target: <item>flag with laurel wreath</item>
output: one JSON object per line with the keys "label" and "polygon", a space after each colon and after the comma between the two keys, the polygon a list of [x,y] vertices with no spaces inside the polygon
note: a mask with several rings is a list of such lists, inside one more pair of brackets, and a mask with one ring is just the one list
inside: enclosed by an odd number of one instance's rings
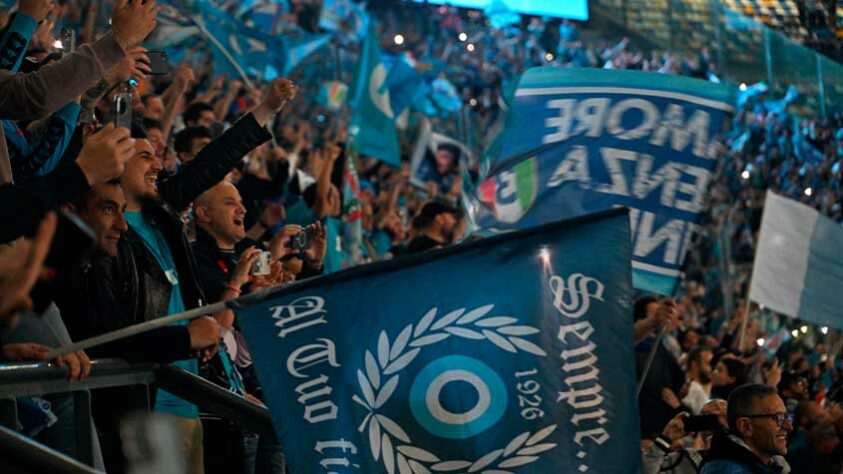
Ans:
{"label": "flag with laurel wreath", "polygon": [[471,473],[498,474],[565,472],[578,473],[639,472],[640,458],[633,358],[629,218],[624,208],[405,258],[361,266],[259,295],[258,301],[238,311],[238,323],[245,333],[291,473]]}

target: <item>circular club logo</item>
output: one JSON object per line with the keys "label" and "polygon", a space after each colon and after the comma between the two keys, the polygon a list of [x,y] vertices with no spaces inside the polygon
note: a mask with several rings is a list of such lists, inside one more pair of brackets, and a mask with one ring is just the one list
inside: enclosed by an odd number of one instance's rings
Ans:
{"label": "circular club logo", "polygon": [[[508,473],[508,469],[532,463],[540,459],[540,453],[556,448],[554,443],[541,442],[557,429],[554,423],[534,431],[523,432],[496,449],[479,455],[474,459],[444,459],[433,451],[432,446],[419,447],[400,423],[385,415],[383,410],[391,401],[401,378],[419,354],[452,337],[487,343],[510,354],[529,354],[546,358],[546,352],[526,337],[541,332],[537,328],[519,324],[516,318],[505,316],[490,316],[493,304],[469,310],[462,308],[439,316],[438,308],[432,308],[414,324],[408,324],[396,336],[381,332],[375,349],[364,353],[363,367],[357,371],[359,393],[353,396],[354,401],[366,408],[367,413],[358,429],[362,432],[368,430],[369,446],[374,460],[382,462],[387,472],[403,474],[450,472],[456,471],[485,474]],[[508,391],[499,375],[483,361],[467,356],[450,354],[435,359],[420,370],[412,380],[409,392],[409,408],[419,425],[433,435],[442,438],[458,440],[480,435],[501,420],[509,403]]]}
{"label": "circular club logo", "polygon": [[[477,435],[493,425],[503,416],[507,403],[507,392],[503,381],[490,367],[477,359],[458,355],[452,355],[437,359],[425,367],[416,378],[410,391],[410,407],[417,421],[430,432],[443,438],[462,439]],[[468,402],[469,407],[444,406],[456,398],[456,403],[464,401],[463,393],[474,398],[473,402]],[[456,397],[445,397],[449,390]]]}

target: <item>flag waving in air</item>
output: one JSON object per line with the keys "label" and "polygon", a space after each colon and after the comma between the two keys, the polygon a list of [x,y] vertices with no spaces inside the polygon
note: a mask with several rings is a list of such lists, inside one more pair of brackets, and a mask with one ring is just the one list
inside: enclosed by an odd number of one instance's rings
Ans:
{"label": "flag waving in air", "polygon": [[394,113],[391,106],[389,89],[386,84],[387,72],[383,63],[374,25],[370,22],[367,33],[358,62],[354,83],[350,89],[349,100],[353,113],[349,131],[354,138],[355,147],[358,153],[374,157],[394,167],[400,166],[400,154]]}
{"label": "flag waving in air", "polygon": [[716,160],[718,136],[726,119],[734,109],[734,88],[695,79],[643,72],[578,69],[537,68],[525,72],[516,88],[503,131],[488,150],[483,174],[472,199],[468,197],[467,214],[473,222],[472,229],[493,232],[519,229],[620,206],[629,206],[633,244],[633,283],[636,289],[671,295],[680,279],[684,259],[702,209]]}
{"label": "flag waving in air", "polygon": [[327,472],[331,466],[353,466],[355,472],[375,474],[454,473],[639,473],[641,461],[632,340],[629,222],[626,209],[617,209],[573,221],[557,223],[414,256],[362,266],[259,295],[253,304],[238,311],[237,320],[245,335],[291,472]]}

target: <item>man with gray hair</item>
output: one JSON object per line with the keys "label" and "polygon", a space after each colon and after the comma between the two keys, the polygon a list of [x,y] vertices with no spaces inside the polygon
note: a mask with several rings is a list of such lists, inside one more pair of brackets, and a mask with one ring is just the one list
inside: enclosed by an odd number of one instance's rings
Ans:
{"label": "man with gray hair", "polygon": [[746,384],[734,390],[728,400],[727,416],[730,433],[715,435],[710,452],[703,464],[702,474],[786,474],[791,470],[783,457],[787,452],[787,435],[793,429],[791,417],[787,412],[785,405],[774,388],[760,384]]}

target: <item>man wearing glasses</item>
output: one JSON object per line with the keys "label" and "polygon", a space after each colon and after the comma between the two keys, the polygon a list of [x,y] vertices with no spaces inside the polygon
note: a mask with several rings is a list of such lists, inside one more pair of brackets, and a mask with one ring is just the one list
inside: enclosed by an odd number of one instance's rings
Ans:
{"label": "man wearing glasses", "polygon": [[702,474],[782,474],[791,471],[783,457],[787,452],[787,435],[793,429],[791,416],[787,413],[784,403],[774,388],[758,384],[747,384],[735,389],[728,400],[727,416],[730,433],[716,434],[712,442],[712,447],[703,465]]}

